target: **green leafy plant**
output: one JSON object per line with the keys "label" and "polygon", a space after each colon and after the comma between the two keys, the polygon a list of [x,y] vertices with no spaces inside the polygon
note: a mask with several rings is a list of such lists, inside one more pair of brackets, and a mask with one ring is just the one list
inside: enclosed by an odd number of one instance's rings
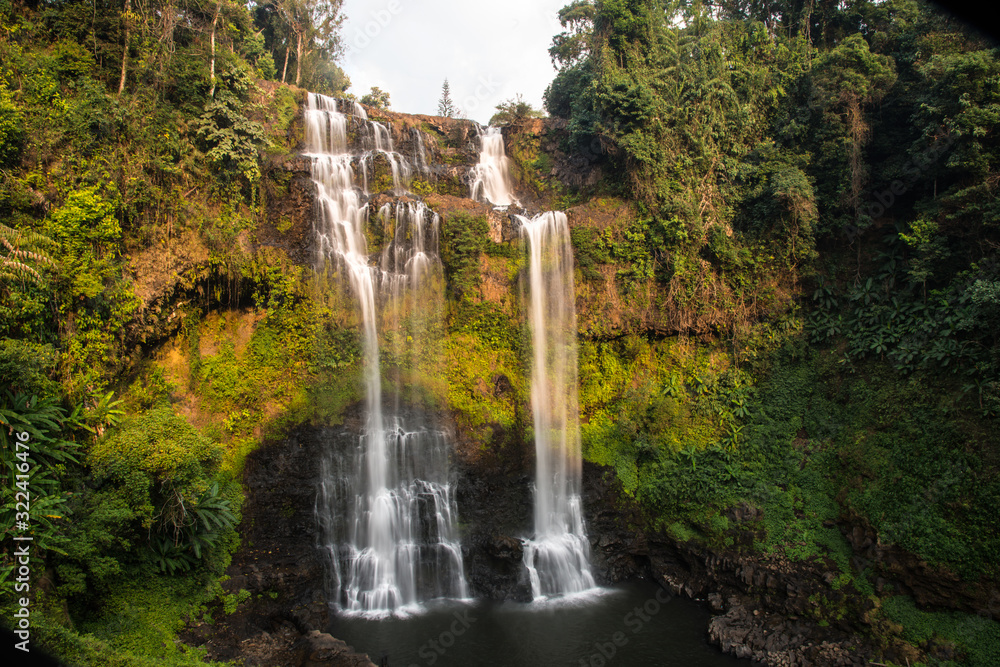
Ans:
{"label": "green leafy plant", "polygon": [[54,245],[50,239],[40,234],[29,231],[15,230],[5,225],[0,222],[0,244],[3,248],[0,252],[0,279],[7,281],[26,280],[41,284],[43,277],[32,264],[39,265],[55,266],[55,262],[46,251]]}
{"label": "green leafy plant", "polygon": [[[52,398],[40,399],[36,396],[23,393],[14,394],[8,391],[0,402],[0,465],[5,482],[2,505],[0,509],[0,534],[7,536],[31,531],[36,546],[59,553],[64,542],[59,523],[69,511],[66,505],[68,494],[63,489],[60,473],[66,465],[78,463],[78,444],[63,437],[66,419],[65,410]],[[10,558],[10,554],[5,554],[0,564]]]}

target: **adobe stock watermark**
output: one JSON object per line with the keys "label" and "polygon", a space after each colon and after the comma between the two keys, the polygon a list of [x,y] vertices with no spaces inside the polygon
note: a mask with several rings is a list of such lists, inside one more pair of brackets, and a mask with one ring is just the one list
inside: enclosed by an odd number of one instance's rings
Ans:
{"label": "adobe stock watermark", "polygon": [[[951,148],[955,140],[953,135],[949,134],[941,137],[919,155],[908,161],[901,167],[905,178],[894,180],[887,189],[880,191],[872,191],[868,193],[869,201],[867,205],[862,205],[859,212],[872,220],[880,219],[895,203],[897,198],[908,192],[924,173],[934,164]],[[849,240],[853,241],[861,229],[854,226],[849,226],[846,231]]]}
{"label": "adobe stock watermark", "polygon": [[361,52],[371,44],[403,9],[400,0],[390,0],[383,8],[371,11],[368,18],[363,25],[355,27],[353,34],[348,36],[349,41],[345,54],[345,58]]}
{"label": "adobe stock watermark", "polygon": [[[623,625],[634,635],[639,634],[648,622],[661,611],[663,606],[672,600],[672,596],[665,590],[660,588],[653,597],[646,600],[642,606],[637,606],[623,617]],[[612,661],[620,649],[629,643],[630,637],[625,631],[619,630],[611,635],[607,641],[598,641],[594,643],[594,650],[589,657],[580,658],[579,665],[583,667],[603,667]]]}
{"label": "adobe stock watermark", "polygon": [[[422,663],[427,666],[434,665],[440,657],[444,655],[469,628],[477,619],[471,616],[469,609],[462,611],[455,611],[453,615],[454,619],[448,627],[435,638],[427,641],[418,650],[418,655],[426,662]],[[417,663],[412,663],[409,667],[422,667]]]}
{"label": "adobe stock watermark", "polygon": [[30,653],[29,643],[30,639],[30,608],[31,600],[27,596],[30,592],[31,561],[30,544],[33,538],[30,534],[30,481],[32,466],[30,459],[30,435],[26,432],[19,432],[16,436],[15,457],[19,462],[15,464],[16,471],[15,514],[15,528],[23,534],[14,535],[15,547],[13,552],[15,564],[14,591],[25,596],[16,599],[16,610],[13,614],[13,632],[21,641],[14,643],[15,649]]}
{"label": "adobe stock watermark", "polygon": [[531,26],[533,29],[540,30],[539,26],[544,25],[548,25],[548,34],[554,35],[564,31],[565,29],[560,20],[558,11],[546,9],[542,7],[535,6],[532,12],[527,16],[522,16],[520,20],[515,16],[510,30],[516,29],[523,23]]}
{"label": "adobe stock watermark", "polygon": [[461,104],[456,106],[456,117],[461,118],[470,118],[471,114],[477,110],[481,104],[485,101],[500,87],[500,83],[495,80],[492,75],[487,76],[480,76],[473,94],[465,97],[461,102]]}

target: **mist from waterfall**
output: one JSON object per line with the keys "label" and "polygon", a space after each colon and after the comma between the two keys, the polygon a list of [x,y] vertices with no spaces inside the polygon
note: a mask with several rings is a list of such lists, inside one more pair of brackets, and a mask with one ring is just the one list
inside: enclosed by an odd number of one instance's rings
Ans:
{"label": "mist from waterfall", "polygon": [[[465,598],[468,594],[456,524],[457,513],[449,460],[451,445],[447,432],[439,426],[432,411],[408,403],[403,396],[405,372],[417,377],[440,356],[432,332],[439,331],[443,308],[443,277],[438,251],[439,217],[421,202],[397,200],[383,205],[373,221],[368,218],[368,181],[376,156],[383,155],[389,163],[394,194],[403,194],[412,169],[404,157],[394,151],[390,127],[369,120],[360,105],[345,103],[346,114],[338,109],[338,100],[310,93],[305,114],[305,142],[317,195],[314,222],[318,251],[317,264],[345,274],[360,308],[366,421],[354,447],[332,448],[322,464],[316,511],[323,545],[330,557],[330,601],[344,611],[378,616],[414,608],[423,600],[440,597]],[[377,225],[387,242],[377,265],[369,255],[366,237]],[[396,380],[383,392],[382,366],[393,368]],[[348,124],[363,147],[356,155],[348,148]],[[356,186],[355,166],[361,166],[363,187]],[[384,350],[379,335],[390,343]]]}

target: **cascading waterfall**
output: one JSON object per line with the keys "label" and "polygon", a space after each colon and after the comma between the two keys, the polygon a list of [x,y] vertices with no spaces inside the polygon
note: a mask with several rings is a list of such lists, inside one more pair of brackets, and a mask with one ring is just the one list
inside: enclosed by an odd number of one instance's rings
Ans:
{"label": "cascading waterfall", "polygon": [[[394,383],[389,401],[383,396],[379,320],[385,336],[394,342],[386,352],[397,366],[418,374],[435,351],[428,338],[442,314],[443,286],[438,249],[438,217],[420,202],[400,201],[382,206],[377,216],[388,242],[377,266],[370,263],[365,233],[369,222],[367,200],[368,171],[375,155],[385,155],[389,162],[395,194],[403,192],[411,168],[393,148],[390,129],[367,119],[362,108],[355,104],[350,117],[338,110],[336,99],[310,93],[305,114],[306,144],[317,192],[316,232],[321,265],[331,264],[346,274],[359,304],[362,323],[366,420],[356,447],[333,449],[322,465],[316,513],[331,566],[331,601],[345,611],[379,615],[395,612],[434,597],[468,597],[461,551],[455,528],[456,506],[449,474],[450,439],[425,410],[403,407],[401,380]],[[356,156],[347,149],[348,120],[358,126],[366,152]],[[364,173],[364,190],[355,186],[354,163],[360,164]]]}
{"label": "cascading waterfall", "polygon": [[426,151],[423,140],[423,132],[413,127],[411,131],[413,137],[416,149],[415,150],[414,160],[417,168],[421,174],[426,174],[430,172],[430,166],[427,159]]}
{"label": "cascading waterfall", "polygon": [[532,334],[533,354],[531,395],[536,449],[535,522],[535,536],[525,544],[524,558],[534,598],[581,592],[596,587],[589,563],[589,547],[583,519],[581,496],[581,461],[577,385],[578,374],[572,252],[566,215],[561,212],[548,212],[531,219],[518,216],[522,237],[526,239],[529,252],[529,320]]}
{"label": "cascading waterfall", "polygon": [[[365,122],[362,143],[366,150],[360,157],[365,192],[367,193],[369,185],[369,173],[375,169],[375,160],[379,157],[383,157],[389,164],[392,181],[392,192],[396,195],[404,195],[412,174],[412,169],[406,159],[394,150],[391,134],[389,128],[375,121],[368,121],[366,114],[363,118]],[[356,105],[362,114],[366,113],[360,105]]]}
{"label": "cascading waterfall", "polygon": [[481,134],[481,150],[479,163],[472,168],[471,198],[478,201],[485,201],[499,207],[504,207],[518,203],[511,193],[510,182],[510,161],[505,154],[503,139],[500,129],[495,127],[487,127]]}

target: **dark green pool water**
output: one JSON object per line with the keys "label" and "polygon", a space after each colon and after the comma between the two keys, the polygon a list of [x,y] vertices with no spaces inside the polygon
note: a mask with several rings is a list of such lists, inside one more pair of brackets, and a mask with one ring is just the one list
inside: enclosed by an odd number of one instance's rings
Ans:
{"label": "dark green pool water", "polygon": [[577,667],[632,666],[725,667],[746,666],[751,662],[728,657],[707,643],[708,610],[688,600],[669,597],[665,591],[650,583],[635,582],[610,588],[578,598],[528,604],[482,601],[434,603],[406,617],[392,617],[376,620],[338,615],[331,626],[330,633],[370,656],[375,663],[390,667],[461,666],[519,667],[533,665]]}

